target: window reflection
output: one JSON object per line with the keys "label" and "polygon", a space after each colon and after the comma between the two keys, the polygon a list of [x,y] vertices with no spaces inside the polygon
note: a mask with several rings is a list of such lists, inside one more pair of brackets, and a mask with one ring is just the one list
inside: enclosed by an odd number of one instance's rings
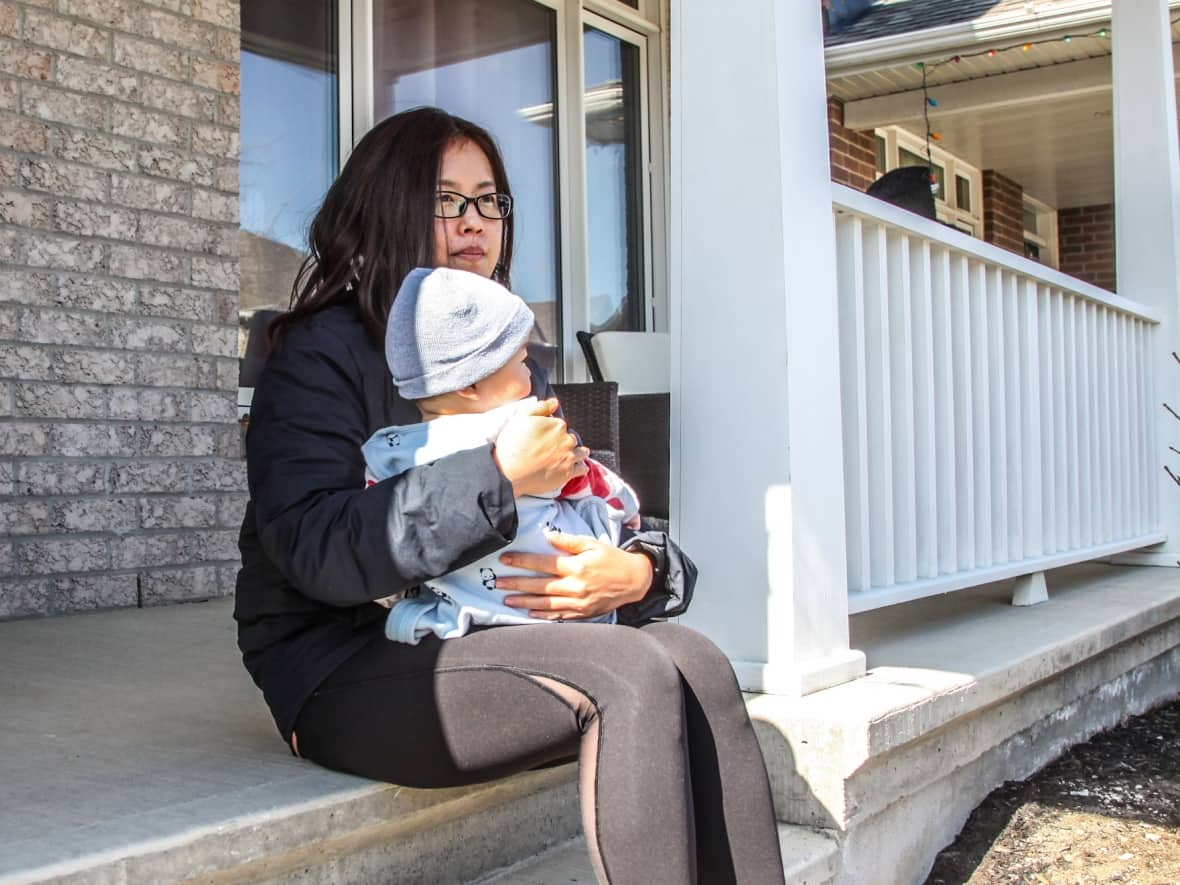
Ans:
{"label": "window reflection", "polygon": [[484,126],[497,141],[503,153],[514,197],[515,245],[512,272],[512,288],[528,302],[537,320],[531,351],[553,372],[558,364],[560,343],[556,158],[556,139],[552,119],[556,74],[556,12],[529,0],[401,0],[374,4],[374,120],[424,104],[437,106]]}
{"label": "window reflection", "polygon": [[644,276],[640,123],[640,60],[638,47],[587,25],[584,29],[584,64],[588,241],[589,245],[589,306],[592,331],[644,329]]}
{"label": "window reflection", "polygon": [[[338,170],[337,3],[317,0],[241,0],[241,128],[240,213],[241,283],[239,353],[245,358],[251,319],[262,311],[286,309],[295,275],[306,253],[307,227]],[[246,358],[242,365],[241,386],[253,387],[254,361]]]}

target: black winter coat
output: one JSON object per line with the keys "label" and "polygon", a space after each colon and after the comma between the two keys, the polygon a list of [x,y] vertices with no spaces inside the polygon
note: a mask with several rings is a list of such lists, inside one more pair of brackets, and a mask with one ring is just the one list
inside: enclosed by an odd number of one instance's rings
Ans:
{"label": "black winter coat", "polygon": [[[378,428],[421,420],[415,406],[397,396],[382,351],[370,341],[353,303],[323,309],[306,323],[289,326],[266,365],[255,389],[247,438],[249,501],[239,539],[242,562],[237,581],[234,615],[245,665],[262,691],[284,738],[288,741],[301,705],[336,667],[368,642],[380,638],[387,610],[371,601],[401,591],[474,561],[508,544],[515,535],[517,520],[511,485],[494,463],[491,444],[418,467],[365,489],[361,446]],[[657,569],[652,591],[644,600],[620,610],[621,619],[634,621],[675,612],[690,593],[696,570],[660,533],[641,533],[627,544],[650,554]],[[552,395],[543,371],[532,364],[534,395]]]}

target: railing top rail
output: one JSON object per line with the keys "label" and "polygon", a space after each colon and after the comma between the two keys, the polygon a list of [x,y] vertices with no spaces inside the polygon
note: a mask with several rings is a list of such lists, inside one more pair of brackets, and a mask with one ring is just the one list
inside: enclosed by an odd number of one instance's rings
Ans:
{"label": "railing top rail", "polygon": [[1152,323],[1159,323],[1161,318],[1158,312],[1148,306],[1110,292],[944,225],[895,206],[846,186],[832,182],[833,203],[835,210],[863,216],[904,230],[913,235],[967,254],[985,262],[998,265],[1047,285],[1074,293],[1081,297]]}

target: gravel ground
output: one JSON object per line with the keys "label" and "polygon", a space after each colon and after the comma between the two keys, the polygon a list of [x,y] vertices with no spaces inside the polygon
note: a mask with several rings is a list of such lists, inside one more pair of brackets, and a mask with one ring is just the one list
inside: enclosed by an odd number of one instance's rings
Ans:
{"label": "gravel ground", "polygon": [[1180,885],[1180,695],[1175,699],[1139,717],[1132,718],[1074,748],[1024,782],[1008,782],[990,794],[972,814],[954,843],[939,854],[925,885],[989,885],[993,883],[1050,883],[1054,885],[1089,885],[1093,883],[1130,883],[1134,885]]}

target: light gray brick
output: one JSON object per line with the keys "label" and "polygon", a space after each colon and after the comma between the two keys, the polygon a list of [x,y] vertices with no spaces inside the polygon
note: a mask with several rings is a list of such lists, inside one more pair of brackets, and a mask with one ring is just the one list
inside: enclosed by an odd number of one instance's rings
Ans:
{"label": "light gray brick", "polygon": [[214,376],[207,385],[220,390],[229,390],[236,391],[238,385],[239,369],[239,359],[235,358],[214,358]]}
{"label": "light gray brick", "polygon": [[240,527],[242,523],[249,498],[248,494],[222,495],[218,502],[218,524],[227,527]]}
{"label": "light gray brick", "polygon": [[63,385],[40,382],[18,382],[14,389],[14,411],[19,416],[29,418],[87,419],[105,417],[107,396],[105,388],[96,386]]}
{"label": "light gray brick", "polygon": [[17,456],[26,457],[47,454],[50,439],[49,426],[44,424],[13,421],[14,422],[0,422],[0,456]]}
{"label": "light gray brick", "polygon": [[137,363],[133,382],[141,386],[185,388],[207,386],[201,384],[202,368],[202,359],[192,355],[182,355],[143,353],[136,357]]}
{"label": "light gray brick", "polygon": [[192,140],[192,149],[196,152],[210,155],[223,159],[238,159],[240,152],[240,143],[238,131],[210,124],[195,123],[193,127]]}
{"label": "light gray brick", "polygon": [[18,111],[20,95],[19,94],[16,80],[0,78],[0,111]]}
{"label": "light gray brick", "polygon": [[71,130],[61,130],[58,134],[53,146],[54,155],[66,160],[115,171],[134,171],[137,167],[138,146],[132,142],[95,132]]}
{"label": "light gray brick", "polygon": [[118,314],[134,312],[137,303],[138,291],[136,284],[101,278],[60,275],[56,281],[56,289],[49,298],[50,302],[62,307]]}
{"label": "light gray brick", "polygon": [[237,418],[237,397],[233,392],[225,391],[192,391],[191,396],[191,419],[196,422],[235,422]]}
{"label": "light gray brick", "polygon": [[[0,575],[8,575],[13,573],[15,569],[15,561],[12,543],[4,540],[0,538]],[[4,587],[0,583],[0,599],[2,599],[4,594]]]}
{"label": "light gray brick", "polygon": [[181,81],[186,78],[189,68],[188,56],[173,48],[115,33],[113,40],[113,56],[116,64],[158,76]]}
{"label": "light gray brick", "polygon": [[190,495],[179,497],[154,497],[140,499],[140,520],[144,529],[207,528],[217,526],[217,498],[213,496]]}
{"label": "light gray brick", "polygon": [[0,223],[41,228],[48,227],[52,212],[52,203],[48,197],[22,191],[0,191]]}
{"label": "light gray brick", "polygon": [[0,39],[0,71],[25,80],[45,81],[52,78],[53,58],[52,53],[16,40]]}
{"label": "light gray brick", "polygon": [[107,129],[111,103],[108,98],[94,95],[85,95],[63,91],[50,86],[26,82],[22,88],[21,109],[26,115],[53,122],[64,123],[90,129]]}
{"label": "light gray brick", "polygon": [[124,535],[111,541],[112,567],[117,569],[180,565],[201,561],[201,545],[198,533],[190,531]]}
{"label": "light gray brick", "polygon": [[68,56],[62,56],[57,59],[56,80],[61,86],[79,91],[108,96],[130,102],[139,102],[140,93],[138,74],[100,62]]}
{"label": "light gray brick", "polygon": [[114,173],[111,179],[111,200],[120,205],[141,209],[150,209],[155,211],[183,213],[187,210],[190,198],[190,189],[184,185],[160,179]]}
{"label": "light gray brick", "polygon": [[47,538],[21,542],[14,545],[17,573],[27,575],[63,574],[104,570],[109,568],[110,558],[108,540],[97,538],[69,538],[51,539]]}
{"label": "light gray brick", "polygon": [[190,340],[189,327],[181,323],[135,318],[117,318],[112,323],[112,345],[119,349],[185,352],[190,351]]}
{"label": "light gray brick", "polygon": [[219,597],[232,593],[232,588],[221,585],[218,568],[210,566],[203,566],[195,568],[159,570],[152,570],[142,573],[140,583],[142,590],[142,603],[145,607],[170,603],[192,601]]}
{"label": "light gray brick", "polygon": [[146,287],[140,290],[140,309],[144,314],[194,320],[211,320],[215,314],[215,306],[213,298],[208,292],[190,289]]}
{"label": "light gray brick", "polygon": [[213,303],[213,319],[218,322],[226,324],[237,323],[239,319],[240,293],[224,292],[215,292],[208,295]]}
{"label": "light gray brick", "polygon": [[237,30],[240,26],[239,0],[193,0],[193,9],[192,13],[195,18],[210,22],[221,27]]}
{"label": "light gray brick", "polygon": [[144,246],[130,246],[113,243],[110,247],[110,271],[112,275],[126,278],[164,282],[187,283],[189,276],[189,262],[187,258],[171,252],[165,252]]}
{"label": "light gray brick", "polygon": [[239,290],[239,262],[235,260],[228,260],[212,258],[193,257],[192,262],[192,282],[193,286],[235,291]]}
{"label": "light gray brick", "polygon": [[164,113],[133,105],[116,105],[112,111],[111,131],[116,135],[162,145],[177,146],[185,145],[189,139],[190,127],[189,122]]}
{"label": "light gray brick", "polygon": [[59,531],[83,533],[96,532],[109,532],[119,535],[139,529],[137,502],[133,499],[109,498],[104,496],[83,498],[58,503],[53,506],[53,520]]}
{"label": "light gray brick", "polygon": [[136,432],[133,427],[124,425],[72,423],[50,425],[50,446],[55,453],[67,457],[130,457],[135,454],[136,442]]}
{"label": "light gray brick", "polygon": [[48,502],[42,500],[25,498],[0,499],[0,535],[11,537],[23,535],[45,534],[51,532],[54,526],[51,515],[51,508]]}
{"label": "light gray brick", "polygon": [[223,164],[217,171],[215,184],[217,189],[226,192],[237,194],[239,190],[239,163]]}
{"label": "light gray brick", "polygon": [[240,69],[238,64],[230,64],[199,58],[193,58],[191,69],[191,81],[195,85],[234,97],[240,94]]}
{"label": "light gray brick", "polygon": [[28,238],[24,231],[17,229],[8,229],[0,228],[0,265],[7,264],[11,265],[24,263],[28,245]]}
{"label": "light gray brick", "polygon": [[244,492],[247,487],[246,464],[241,460],[218,460],[193,463],[192,468],[192,486],[194,491]]}
{"label": "light gray brick", "polygon": [[0,309],[0,340],[15,341],[20,339],[20,323],[23,312],[16,308],[8,305],[2,305]]}
{"label": "light gray brick", "polygon": [[110,40],[108,34],[97,28],[40,10],[26,9],[23,35],[30,43],[96,59],[108,60]]}
{"label": "light gray brick", "polygon": [[196,326],[192,328],[192,351],[199,354],[206,354],[236,358],[238,354],[237,331],[235,327],[220,324],[215,326]]}
{"label": "light gray brick", "polygon": [[140,238],[146,244],[193,252],[207,253],[211,252],[216,241],[217,227],[207,222],[151,213],[142,213],[138,229]]}
{"label": "light gray brick", "polygon": [[145,8],[145,19],[143,25],[144,36],[176,48],[205,55],[215,55],[218,49],[216,29],[210,25],[189,17],[174,15],[159,9]]}
{"label": "light gray brick", "polygon": [[151,388],[118,388],[110,392],[110,416],[115,419],[151,421],[152,422],[189,420],[190,409],[186,394],[176,391]]}
{"label": "light gray brick", "polygon": [[21,310],[19,330],[20,340],[25,343],[77,346],[107,346],[110,342],[110,331],[108,318],[101,315],[29,307]]}
{"label": "light gray brick", "polygon": [[110,484],[112,492],[119,494],[142,493],[168,493],[185,492],[188,488],[188,467],[184,462],[166,461],[115,462],[110,468]]}
{"label": "light gray brick", "polygon": [[0,618],[5,620],[35,616],[42,616],[50,613],[51,599],[51,590],[49,581],[41,579],[30,580],[14,579],[0,580]]}
{"label": "light gray brick", "polygon": [[0,417],[12,417],[14,413],[14,405],[12,383],[0,383]]}
{"label": "light gray brick", "polygon": [[107,253],[105,244],[36,232],[30,232],[24,256],[24,262],[33,267],[52,268],[69,271],[105,271],[107,266]]}
{"label": "light gray brick", "polygon": [[26,158],[21,164],[20,173],[26,187],[31,190],[47,192],[54,195],[89,200],[104,200],[108,192],[110,178],[108,173],[85,166],[46,158]]}
{"label": "light gray brick", "polygon": [[0,34],[8,36],[19,37],[20,33],[20,7],[8,2],[4,2],[0,4]]}
{"label": "light gray brick", "polygon": [[54,578],[52,584],[53,613],[58,614],[136,606],[138,602],[138,576],[134,573],[114,575]]}
{"label": "light gray brick", "polygon": [[25,153],[45,153],[49,148],[49,138],[50,128],[47,124],[21,117],[5,117],[0,120],[0,148]]}
{"label": "light gray brick", "polygon": [[194,216],[220,222],[237,224],[239,220],[239,202],[236,194],[227,194],[216,191],[194,188],[192,195],[192,211]]}
{"label": "light gray brick", "polygon": [[84,236],[93,236],[130,241],[135,241],[137,232],[138,216],[134,211],[103,204],[59,202],[54,210],[54,227],[62,232]]}
{"label": "light gray brick", "polygon": [[214,179],[214,163],[209,159],[166,148],[151,148],[140,151],[138,158],[139,168],[144,174],[186,183],[207,186],[212,186]]}
{"label": "light gray brick", "polygon": [[240,59],[240,35],[237,30],[217,30],[214,36],[213,56],[222,61],[237,64]]}
{"label": "light gray brick", "polygon": [[0,462],[0,495],[10,495],[16,493],[15,478],[15,462]]}
{"label": "light gray brick", "polygon": [[206,457],[219,454],[217,427],[204,426],[155,424],[143,427],[140,431],[139,454],[150,457]]}
{"label": "light gray brick", "polygon": [[192,13],[193,0],[153,0],[150,5],[162,8],[178,14],[191,17]]}
{"label": "light gray brick", "polygon": [[19,495],[38,496],[92,495],[104,493],[105,489],[106,466],[101,462],[71,460],[46,462],[24,460],[20,463],[18,477],[14,482],[14,492]]}
{"label": "light gray brick", "polygon": [[216,94],[173,81],[144,75],[142,87],[142,102],[146,106],[191,118],[212,121],[216,115]]}
{"label": "light gray brick", "polygon": [[238,96],[221,95],[217,100],[217,122],[224,126],[240,129],[240,100]]}
{"label": "light gray brick", "polygon": [[46,374],[37,376],[69,383],[87,383],[108,384],[127,383],[132,381],[136,368],[134,355],[113,351],[100,351],[68,349],[55,352]]}
{"label": "light gray brick", "polygon": [[208,562],[235,562],[240,563],[240,552],[238,548],[238,527],[231,530],[205,531],[198,533],[198,541],[201,561]]}
{"label": "light gray brick", "polygon": [[23,345],[16,346],[5,344],[0,350],[0,378],[20,378],[24,379],[49,378],[54,352],[46,348]]}
{"label": "light gray brick", "polygon": [[94,23],[102,27],[136,34],[141,28],[142,10],[141,4],[124,0],[58,0],[58,12]]}
{"label": "light gray brick", "polygon": [[214,254],[224,257],[238,259],[240,255],[241,233],[239,228],[226,226],[218,229],[213,248]]}

